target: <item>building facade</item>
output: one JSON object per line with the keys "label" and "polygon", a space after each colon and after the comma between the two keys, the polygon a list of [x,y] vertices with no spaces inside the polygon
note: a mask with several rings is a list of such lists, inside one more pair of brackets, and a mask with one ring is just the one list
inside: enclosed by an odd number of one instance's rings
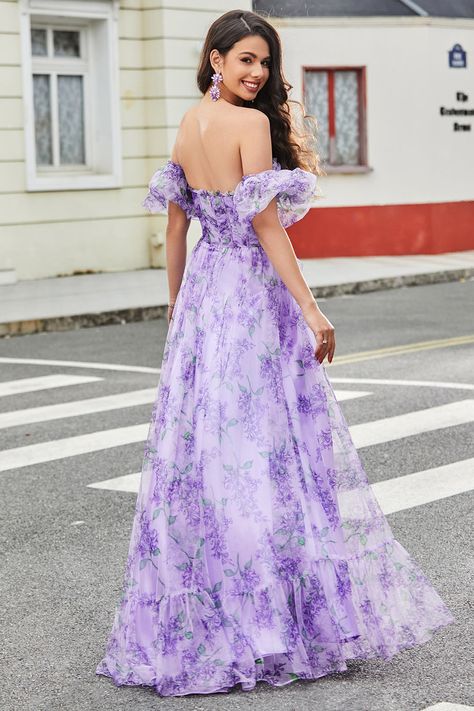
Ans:
{"label": "building facade", "polygon": [[[205,33],[212,21],[235,5],[225,0],[209,0],[205,3],[186,0],[21,0],[0,0],[0,280],[36,278],[78,273],[165,266],[164,234],[167,217],[146,214],[141,205],[150,175],[168,159],[182,113],[201,96],[196,84],[196,69]],[[324,16],[325,3],[239,2],[239,9],[259,11],[276,26],[283,40],[285,73],[293,88],[290,97],[304,101],[307,111],[316,116],[319,125],[318,144],[327,174],[319,179],[321,197],[305,218],[288,230],[299,257],[369,254],[429,253],[474,248],[474,184],[471,167],[474,161],[473,96],[474,18],[444,17],[412,10],[407,3],[331,2],[333,16]],[[191,221],[190,246],[200,237],[199,223]],[[314,10],[310,17],[300,7]]]}

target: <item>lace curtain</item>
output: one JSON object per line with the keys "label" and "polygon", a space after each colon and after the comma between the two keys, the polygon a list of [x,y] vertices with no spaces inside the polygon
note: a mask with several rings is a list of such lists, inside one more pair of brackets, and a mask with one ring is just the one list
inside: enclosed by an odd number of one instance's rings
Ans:
{"label": "lace curtain", "polygon": [[[33,97],[35,121],[35,136],[37,165],[51,166],[55,163],[53,145],[53,114],[56,118],[59,150],[57,161],[60,165],[78,165],[85,164],[84,88],[84,79],[81,74],[51,73],[33,74]],[[47,57],[52,50],[53,58],[80,58],[80,33],[76,31],[52,30],[48,46],[47,28],[32,28],[31,33],[31,45],[33,57]],[[54,106],[51,97],[55,95],[56,99]],[[54,81],[56,91],[52,92]],[[58,64],[58,69],[63,65]]]}
{"label": "lace curtain", "polygon": [[[354,70],[334,70],[334,95],[330,98],[329,91],[328,70],[308,70],[305,75],[305,105],[307,113],[314,115],[318,123],[317,148],[323,164],[336,165],[358,165],[360,161],[360,136],[358,86],[358,73]],[[329,103],[332,99],[334,103],[335,127],[335,138],[333,148],[330,147],[329,125]]]}

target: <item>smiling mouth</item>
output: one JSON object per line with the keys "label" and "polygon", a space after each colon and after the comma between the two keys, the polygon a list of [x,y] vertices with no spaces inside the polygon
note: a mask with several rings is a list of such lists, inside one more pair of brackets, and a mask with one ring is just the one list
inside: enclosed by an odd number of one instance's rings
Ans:
{"label": "smiling mouth", "polygon": [[250,90],[251,91],[255,91],[258,89],[259,85],[259,83],[253,82],[249,82],[242,80],[242,82],[246,88]]}

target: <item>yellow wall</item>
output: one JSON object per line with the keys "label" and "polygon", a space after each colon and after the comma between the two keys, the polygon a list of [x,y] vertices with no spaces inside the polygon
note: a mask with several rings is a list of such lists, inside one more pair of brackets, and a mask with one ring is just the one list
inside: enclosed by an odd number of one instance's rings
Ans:
{"label": "yellow wall", "polygon": [[[230,0],[208,0],[204,8],[189,0],[121,0],[119,14],[120,111],[123,166],[123,187],[109,189],[26,192],[26,184],[20,31],[20,4],[15,0],[0,0],[0,269],[15,269],[19,279],[38,278],[91,270],[96,271],[128,270],[149,267],[151,263],[150,236],[156,232],[163,240],[166,216],[149,216],[141,206],[151,174],[168,159],[180,119],[184,111],[201,97],[195,79],[200,47],[209,25],[221,14],[235,6]],[[153,265],[165,266],[164,247],[159,247],[153,255]],[[200,234],[199,223],[192,221],[190,231],[190,248]],[[250,9],[251,4],[249,0],[239,5],[242,9]]]}

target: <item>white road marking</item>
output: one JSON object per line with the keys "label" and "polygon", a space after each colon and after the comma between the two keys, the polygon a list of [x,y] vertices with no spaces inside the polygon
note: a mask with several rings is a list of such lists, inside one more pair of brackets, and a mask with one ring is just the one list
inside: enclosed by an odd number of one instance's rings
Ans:
{"label": "white road marking", "polygon": [[[159,374],[162,368],[154,368],[142,366],[137,366],[117,364],[110,364],[98,362],[89,362],[22,358],[0,357],[0,363],[55,366],[77,368],[104,370],[128,372],[149,373]],[[388,379],[354,378],[335,377],[329,376],[331,382],[362,384],[378,384],[410,386],[420,386],[459,389],[466,389],[470,390],[474,389],[474,384],[427,381],[419,381]]]}
{"label": "white road marking", "polygon": [[437,388],[455,389],[470,390],[474,390],[474,384],[448,382],[426,381],[403,380],[391,379],[361,378],[339,377],[334,377],[328,376],[330,381],[334,383],[361,384],[391,385],[402,386],[428,387]]}
{"label": "white road marking", "polygon": [[469,491],[474,489],[474,458],[473,458],[446,465],[374,483],[371,486],[385,514],[393,513]]}
{"label": "white road marking", "polygon": [[106,396],[26,409],[0,413],[0,429],[22,425],[48,421],[77,416],[126,408],[153,402],[156,394],[156,388],[120,393]]}
{"label": "white road marking", "polygon": [[0,397],[14,395],[42,390],[69,386],[79,384],[83,384],[102,380],[102,378],[91,376],[83,376],[65,375],[57,374],[38,377],[27,378],[0,382]]}
{"label": "white road marking", "polygon": [[[157,387],[135,391],[127,392],[106,396],[37,407],[0,413],[0,429],[23,425],[97,413],[153,403],[157,392]],[[45,376],[44,378],[28,379],[34,387],[33,381],[44,381],[44,387],[47,387],[46,380],[50,377],[53,384],[55,378],[64,378],[65,382],[58,381],[57,385],[52,384],[48,387],[100,380],[100,378],[91,378],[79,376]],[[368,391],[341,390],[335,392],[339,402],[370,395]],[[41,383],[37,382],[38,387],[33,389],[40,389]],[[23,381],[11,381],[14,383]],[[24,387],[28,387],[26,381]],[[21,393],[27,390],[20,390]]]}
{"label": "white road marking", "polygon": [[160,374],[162,368],[153,368],[141,366],[135,366],[116,364],[109,364],[97,362],[66,361],[62,360],[34,359],[20,358],[0,357],[0,363],[39,365],[67,367],[85,369],[91,369],[117,371]]}
{"label": "white road marking", "polygon": [[[448,404],[353,426],[349,428],[357,449],[439,429],[460,425],[474,420],[474,400],[464,400]],[[8,470],[59,459],[145,440],[149,425],[144,424],[96,432],[88,434],[11,449],[0,452],[0,472]]]}
{"label": "white road marking", "polygon": [[420,711],[474,711],[474,706],[469,706],[460,704],[456,704],[445,702],[441,702],[429,707],[427,707]]}
{"label": "white road marking", "polygon": [[146,438],[149,424],[141,424],[132,426],[100,431],[87,434],[10,449],[0,452],[0,472],[23,467],[47,462],[138,442],[143,442]]}
{"label": "white road marking", "polygon": [[[372,484],[371,487],[385,515],[400,511],[465,492],[474,489],[474,459],[469,459],[444,466],[415,473]],[[93,483],[87,486],[91,488],[137,493],[139,489],[141,473],[136,473]],[[354,492],[348,491],[346,496],[351,497]],[[339,497],[343,500],[345,494],[342,492]]]}
{"label": "white road marking", "polygon": [[474,399],[464,400],[413,412],[352,426],[349,428],[353,440],[357,448],[371,446],[439,429],[461,425],[474,421]]}
{"label": "white road marking", "polygon": [[109,479],[87,485],[89,488],[93,488],[134,493],[138,492],[141,475],[141,472]]}
{"label": "white road marking", "polygon": [[341,402],[347,400],[349,400],[367,396],[372,394],[372,392],[365,391],[345,390],[335,390],[335,395],[338,401]]}

